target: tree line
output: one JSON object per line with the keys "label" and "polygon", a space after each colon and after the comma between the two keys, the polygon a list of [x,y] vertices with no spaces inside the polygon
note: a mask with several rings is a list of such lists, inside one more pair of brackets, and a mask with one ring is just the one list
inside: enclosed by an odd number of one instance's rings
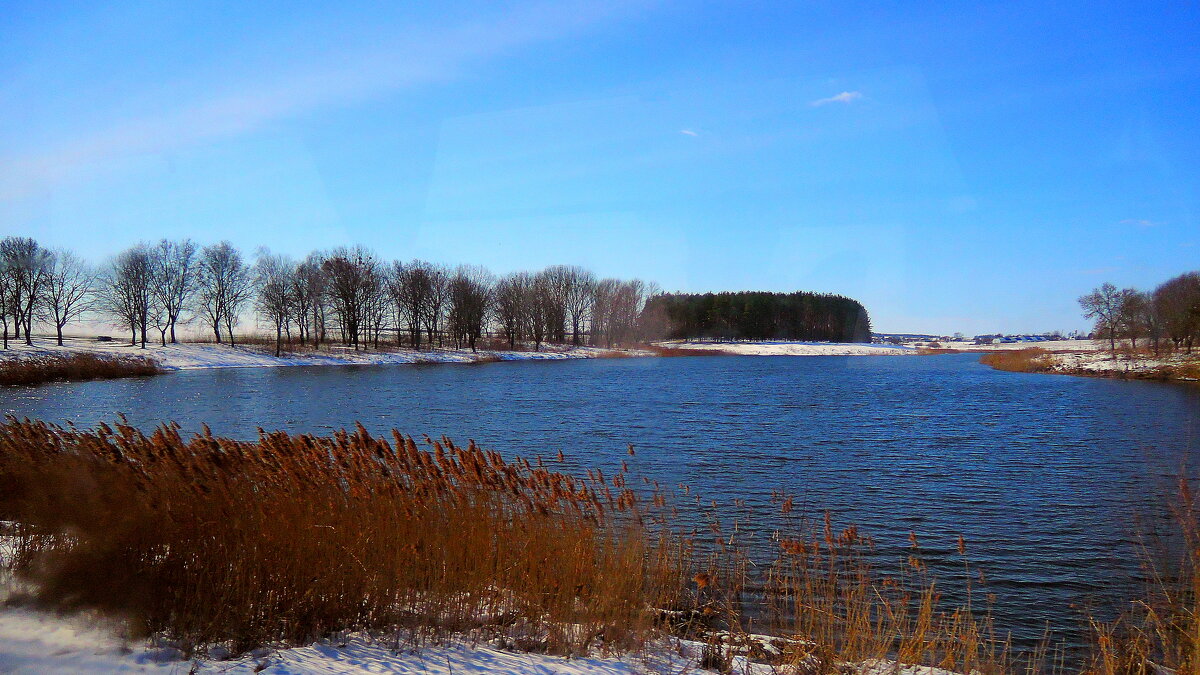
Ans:
{"label": "tree line", "polygon": [[871,325],[866,309],[857,301],[844,296],[803,292],[787,293],[755,292],[700,294],[661,294],[649,299],[646,314],[664,317],[669,337],[680,339],[704,338],[766,340],[800,340],[846,342],[871,342]]}
{"label": "tree line", "polygon": [[1157,356],[1167,351],[1180,351],[1190,354],[1200,338],[1200,272],[1188,272],[1167,280],[1151,291],[1143,291],[1133,288],[1118,288],[1110,283],[1105,283],[1078,299],[1086,318],[1094,320],[1093,338],[1107,341],[1111,351],[1115,353],[1121,341],[1128,340],[1130,347],[1136,350],[1140,341]]}
{"label": "tree line", "polygon": [[52,326],[61,346],[66,325],[93,317],[129,332],[130,344],[177,343],[177,328],[193,323],[220,343],[234,344],[237,329],[247,313],[274,334],[276,356],[288,345],[319,347],[333,341],[357,349],[392,344],[423,348],[448,345],[475,350],[483,336],[501,337],[511,349],[524,342],[539,350],[548,343],[611,347],[651,338],[643,315],[647,299],[657,288],[638,279],[599,278],[580,266],[555,265],[536,272],[521,271],[497,277],[481,266],[461,265],[455,267],[424,261],[387,261],[361,245],[314,252],[299,261],[260,248],[251,263],[228,241],[201,247],[190,240],[138,243],[96,267],[69,251],[46,249],[30,238],[10,237],[0,240],[0,332],[6,349],[11,338],[31,344],[34,325]]}

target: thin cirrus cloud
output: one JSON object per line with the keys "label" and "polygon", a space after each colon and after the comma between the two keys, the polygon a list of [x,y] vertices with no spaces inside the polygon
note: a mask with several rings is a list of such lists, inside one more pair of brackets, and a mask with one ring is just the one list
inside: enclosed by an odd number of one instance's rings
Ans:
{"label": "thin cirrus cloud", "polygon": [[[103,168],[126,157],[173,151],[252,132],[273,122],[320,109],[351,105],[405,89],[455,79],[467,66],[533,44],[568,37],[623,12],[612,7],[589,9],[575,3],[546,3],[484,20],[467,23],[433,34],[340,55],[327,55],[316,63],[298,63],[207,96],[177,103],[168,101],[158,110],[128,117],[106,128],[85,129],[44,151],[31,154],[0,156],[0,204],[37,194],[90,169]],[[618,8],[639,3],[613,3]],[[203,92],[212,88],[197,86]]]}
{"label": "thin cirrus cloud", "polygon": [[851,103],[862,98],[862,93],[858,91],[843,91],[843,92],[826,98],[822,98],[811,102],[810,106],[819,107],[835,103],[846,104]]}
{"label": "thin cirrus cloud", "polygon": [[697,137],[698,133],[690,129],[681,129],[680,132],[681,134],[693,137]]}
{"label": "thin cirrus cloud", "polygon": [[1160,224],[1158,222],[1146,219],[1124,219],[1119,222],[1120,225],[1133,225],[1147,228],[1154,227]]}

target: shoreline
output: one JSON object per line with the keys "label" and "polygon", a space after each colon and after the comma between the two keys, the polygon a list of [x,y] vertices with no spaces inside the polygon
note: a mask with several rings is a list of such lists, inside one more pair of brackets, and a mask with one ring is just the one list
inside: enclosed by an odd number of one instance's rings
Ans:
{"label": "shoreline", "polygon": [[[463,350],[440,348],[421,350],[391,346],[356,350],[337,344],[325,345],[319,350],[290,351],[275,358],[272,346],[256,343],[231,345],[203,342],[183,342],[168,345],[148,344],[145,349],[122,342],[83,337],[66,337],[61,348],[49,337],[37,337],[33,346],[11,342],[8,350],[0,350],[0,367],[17,362],[76,355],[87,355],[122,359],[150,359],[164,372],[233,368],[273,368],[282,367],[457,364],[468,365],[512,361],[552,361],[607,358],[643,358],[733,356],[806,357],[823,356],[933,356],[943,354],[974,353],[983,355],[984,363],[1000,370],[1139,380],[1200,382],[1200,355],[1177,354],[1159,357],[1118,353],[1115,358],[1097,342],[1076,340],[988,345],[949,342],[936,347],[866,343],[832,343],[793,341],[660,341],[628,348],[609,348],[552,344],[543,346],[541,351],[495,349]],[[988,364],[988,360],[1008,360],[1005,365]]]}
{"label": "shoreline", "polygon": [[1200,383],[1200,355],[1191,356],[1179,354],[1163,357],[1122,354],[1114,355],[1102,352],[1082,353],[1050,354],[1048,373],[1090,377],[1099,377],[1115,379]]}
{"label": "shoreline", "polygon": [[318,366],[454,364],[475,364],[508,361],[539,361],[608,358],[631,358],[697,356],[841,356],[916,355],[921,351],[913,347],[859,343],[830,343],[790,341],[751,342],[714,342],[662,341],[643,346],[618,348],[548,344],[539,350],[480,349],[476,351],[440,348],[425,350],[391,346],[356,350],[339,344],[323,345],[320,350],[286,351],[279,357],[273,356],[273,346],[254,343],[233,345],[204,342],[183,342],[165,345],[148,343],[145,349],[120,341],[98,341],[95,337],[65,336],[63,346],[58,346],[52,337],[38,336],[32,346],[11,341],[8,350],[0,350],[0,365],[19,360],[81,354],[121,358],[147,358],[166,371],[230,368]]}
{"label": "shoreline", "polygon": [[1154,355],[1119,351],[1115,354],[1103,349],[1066,351],[1056,352],[1035,348],[1005,352],[992,352],[981,357],[980,362],[997,370],[1129,380],[1161,381],[1200,383],[1200,354],[1186,354]]}
{"label": "shoreline", "polygon": [[518,351],[481,349],[477,351],[445,349],[417,350],[406,348],[386,347],[356,350],[339,345],[323,346],[321,350],[285,351],[277,358],[273,353],[273,347],[256,344],[227,344],[187,342],[165,345],[148,343],[145,349],[122,342],[98,342],[95,338],[73,337],[64,339],[64,345],[60,347],[47,338],[35,339],[33,346],[10,343],[9,350],[0,350],[0,362],[43,357],[85,354],[121,358],[145,358],[153,360],[164,370],[173,371],[230,368],[321,366],[452,364],[474,364],[507,361],[555,360],[653,356],[652,352],[633,349],[612,349],[555,345],[543,346],[543,351]]}

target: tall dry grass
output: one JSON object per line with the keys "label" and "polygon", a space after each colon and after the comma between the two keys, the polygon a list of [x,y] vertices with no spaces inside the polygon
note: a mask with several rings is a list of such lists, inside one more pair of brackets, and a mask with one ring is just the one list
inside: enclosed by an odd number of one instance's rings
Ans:
{"label": "tall dry grass", "polygon": [[[138,635],[168,635],[189,648],[219,643],[239,649],[309,640],[349,629],[400,631],[417,638],[469,634],[501,638],[514,647],[567,653],[636,648],[665,632],[705,642],[705,664],[727,671],[736,653],[819,674],[885,658],[971,674],[1046,671],[1046,651],[1018,655],[995,629],[971,587],[958,590],[966,605],[947,604],[913,534],[906,561],[882,570],[871,539],[854,528],[792,517],[793,501],[781,493],[774,499],[786,525],[772,536],[773,559],[751,559],[751,528],[712,503],[706,528],[685,534],[673,500],[702,502],[685,487],[671,497],[650,480],[632,481],[625,466],[611,475],[594,469],[581,479],[550,469],[557,460],[508,460],[476,446],[402,436],[374,437],[361,427],[327,436],[263,433],[250,443],[202,434],[185,439],[174,425],[147,434],[123,424],[84,431],[11,418],[0,426],[0,520],[12,523],[13,557],[6,562],[43,603],[60,608],[92,608],[125,619]],[[1088,673],[1200,673],[1200,532],[1195,501],[1186,489],[1176,512],[1180,533],[1176,566],[1158,566],[1157,584],[1115,623],[1093,622],[1096,649],[1082,666]],[[958,542],[965,580],[976,578],[965,542]]]}
{"label": "tall dry grass", "polygon": [[674,347],[659,345],[646,344],[637,346],[635,348],[651,352],[660,357],[710,356],[724,356],[731,355],[733,352],[717,349],[711,349],[680,347]]}
{"label": "tall dry grass", "polygon": [[75,381],[156,375],[162,372],[161,367],[152,359],[130,356],[112,356],[82,353],[60,355],[56,354],[43,355],[0,361],[0,385],[31,385],[54,381]]}
{"label": "tall dry grass", "polygon": [[1044,349],[1034,347],[1017,350],[996,351],[983,354],[979,362],[999,370],[1019,372],[1050,372],[1053,368],[1053,360],[1050,353]]}
{"label": "tall dry grass", "polygon": [[0,518],[18,523],[14,570],[37,586],[40,600],[64,608],[88,607],[126,618],[138,634],[168,634],[189,646],[231,642],[238,650],[271,643],[304,641],[339,630],[406,627],[440,634],[491,625],[546,649],[567,653],[607,646],[627,647],[656,620],[647,608],[674,604],[682,552],[646,529],[634,512],[637,500],[629,490],[578,480],[528,461],[507,462],[494,453],[441,440],[419,445],[410,437],[375,438],[361,428],[327,437],[265,433],[255,442],[239,442],[206,434],[184,440],[175,427],[162,427],[147,436],[126,425],[82,431],[11,419],[0,428]]}
{"label": "tall dry grass", "polygon": [[1105,622],[1094,619],[1090,621],[1094,648],[1088,667],[1088,672],[1100,675],[1200,675],[1200,508],[1190,480],[1181,479],[1174,499],[1166,505],[1167,527],[1153,534],[1142,533],[1142,555],[1148,578],[1146,586],[1128,605],[1116,620]]}

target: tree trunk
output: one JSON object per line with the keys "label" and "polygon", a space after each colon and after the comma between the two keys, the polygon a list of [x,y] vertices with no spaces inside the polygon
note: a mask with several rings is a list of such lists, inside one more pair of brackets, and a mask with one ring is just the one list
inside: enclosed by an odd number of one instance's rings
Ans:
{"label": "tree trunk", "polygon": [[57,346],[63,346],[63,340],[62,325],[56,324],[57,328]]}
{"label": "tree trunk", "polygon": [[281,345],[282,335],[280,327],[277,322],[277,331],[276,344],[275,357],[281,357]]}

